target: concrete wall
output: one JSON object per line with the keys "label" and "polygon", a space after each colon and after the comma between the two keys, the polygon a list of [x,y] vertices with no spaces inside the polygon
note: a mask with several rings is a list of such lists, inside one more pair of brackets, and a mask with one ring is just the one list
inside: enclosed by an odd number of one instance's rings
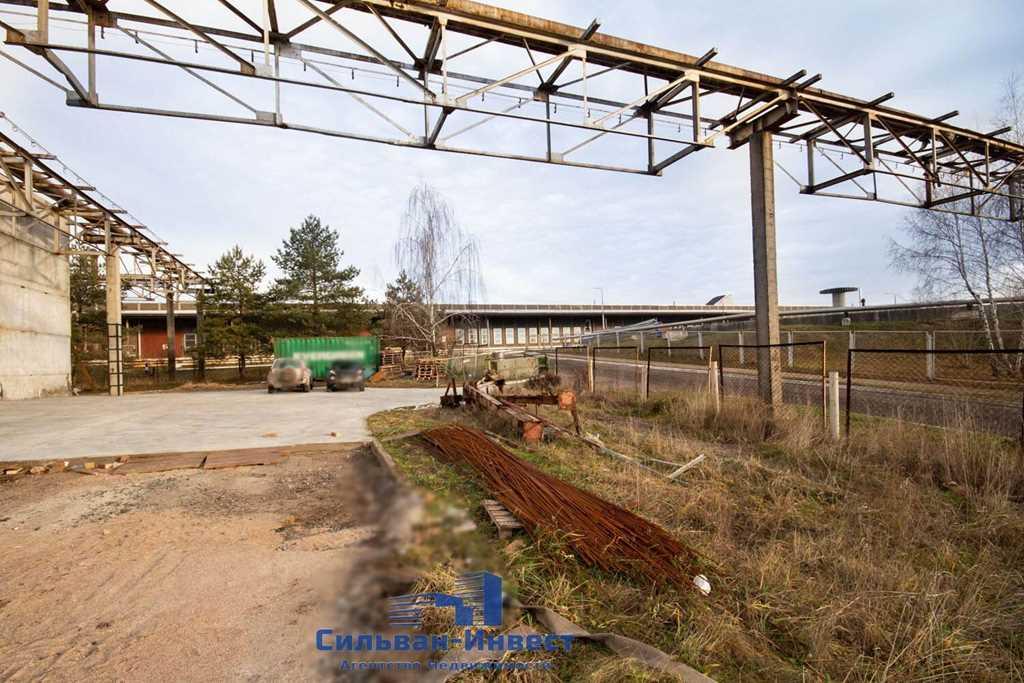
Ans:
{"label": "concrete wall", "polygon": [[[33,219],[0,216],[0,400],[21,399],[68,393],[71,373],[71,326],[68,257],[53,253],[64,246],[64,241],[52,227]],[[0,212],[6,212],[13,207],[0,201]]]}

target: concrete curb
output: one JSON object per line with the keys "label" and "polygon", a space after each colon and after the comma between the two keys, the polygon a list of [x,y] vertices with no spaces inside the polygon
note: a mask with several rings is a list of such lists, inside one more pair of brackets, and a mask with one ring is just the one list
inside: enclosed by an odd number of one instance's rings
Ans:
{"label": "concrete curb", "polygon": [[401,480],[397,467],[392,457],[377,438],[373,438],[365,444],[370,450],[378,461],[387,471],[392,479],[397,482]]}

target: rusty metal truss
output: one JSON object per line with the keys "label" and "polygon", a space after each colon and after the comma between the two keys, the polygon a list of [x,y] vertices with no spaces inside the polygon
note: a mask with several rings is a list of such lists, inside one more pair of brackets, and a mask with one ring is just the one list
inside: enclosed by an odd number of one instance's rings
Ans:
{"label": "rusty metal truss", "polygon": [[128,290],[141,294],[165,294],[168,290],[185,292],[203,281],[199,274],[164,247],[163,243],[129,213],[107,197],[35,141],[0,111],[0,220],[11,220],[26,229],[54,235],[53,249],[55,253],[101,257],[115,253],[119,257],[121,281]]}
{"label": "rusty metal truss", "polygon": [[[1019,219],[1024,201],[1024,147],[998,137],[1007,131],[977,132],[950,123],[956,112],[927,117],[886,106],[893,93],[865,101],[814,87],[822,77],[801,71],[781,79],[718,62],[713,48],[696,57],[599,33],[597,21],[584,29],[465,0],[218,0],[205,3],[144,0],[145,13],[120,11],[132,4],[121,0],[0,0],[0,25],[6,29],[6,43],[20,53],[0,53],[65,92],[68,104],[80,107],[266,126],[402,146],[654,175],[694,153],[720,146],[741,147],[757,132],[770,132],[778,143],[797,146],[802,169],[795,172],[775,162],[806,194],[874,201],[1002,219]],[[105,67],[133,63],[145,84],[118,103],[99,96],[106,84],[97,69],[100,59]],[[179,109],[146,104],[142,91],[164,91],[173,71],[207,91],[201,95],[183,95]],[[75,72],[72,56],[86,63]]]}

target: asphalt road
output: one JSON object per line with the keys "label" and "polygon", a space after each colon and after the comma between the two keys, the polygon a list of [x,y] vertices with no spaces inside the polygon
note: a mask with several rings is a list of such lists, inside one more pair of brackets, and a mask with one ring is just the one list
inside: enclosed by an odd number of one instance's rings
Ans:
{"label": "asphalt road", "polygon": [[[978,429],[1012,437],[1020,437],[1022,430],[1022,406],[1020,402],[1004,403],[975,397],[967,398],[915,390],[911,387],[857,385],[856,378],[852,393],[853,413],[882,417],[898,418],[905,421],[941,426],[957,421],[971,420]],[[651,366],[650,391],[652,396],[665,392],[703,389],[707,382],[707,370],[701,367],[660,364]],[[598,389],[612,387],[622,390],[631,390],[637,388],[640,375],[639,367],[630,361],[598,360],[595,373],[595,385]],[[783,376],[783,398],[786,403],[819,407],[823,404],[821,383],[812,379]],[[757,375],[749,371],[728,371],[724,373],[723,400],[736,395],[756,396],[757,391]],[[582,387],[586,382],[586,359],[559,355],[559,373],[570,376]],[[846,410],[846,383],[841,379],[840,402],[842,410]]]}

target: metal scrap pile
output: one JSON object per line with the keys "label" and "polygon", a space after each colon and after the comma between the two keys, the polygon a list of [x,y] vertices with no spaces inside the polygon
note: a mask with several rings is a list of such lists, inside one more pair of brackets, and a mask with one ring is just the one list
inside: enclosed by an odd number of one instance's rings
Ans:
{"label": "metal scrap pile", "polygon": [[486,486],[497,499],[522,522],[532,536],[547,531],[566,534],[568,543],[583,561],[610,571],[645,577],[655,582],[689,582],[697,572],[697,553],[659,527],[619,507],[545,473],[492,442],[480,431],[452,424],[426,431],[421,435],[453,462],[468,464],[482,477]]}

